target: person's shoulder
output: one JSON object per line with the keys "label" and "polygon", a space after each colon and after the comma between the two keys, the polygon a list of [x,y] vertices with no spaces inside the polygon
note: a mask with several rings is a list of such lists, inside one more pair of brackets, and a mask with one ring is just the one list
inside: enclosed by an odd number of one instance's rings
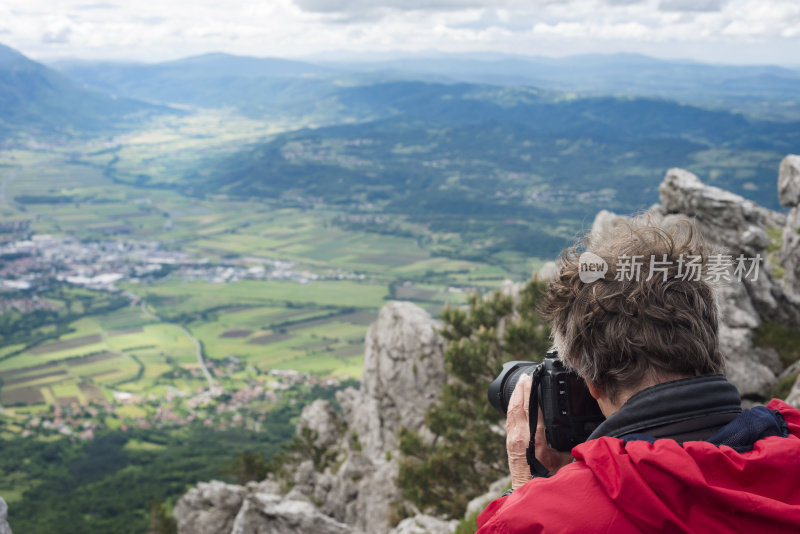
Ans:
{"label": "person's shoulder", "polygon": [[781,414],[788,423],[796,425],[800,425],[800,410],[782,400],[774,398],[767,404],[767,408],[780,412]]}

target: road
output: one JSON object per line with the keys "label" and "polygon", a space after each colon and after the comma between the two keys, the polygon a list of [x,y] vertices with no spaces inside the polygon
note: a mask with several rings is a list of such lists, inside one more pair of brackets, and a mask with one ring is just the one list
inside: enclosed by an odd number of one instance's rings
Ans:
{"label": "road", "polygon": [[[203,353],[202,345],[200,342],[188,329],[181,325],[177,325],[194,344],[196,349],[196,356],[205,377],[209,385],[209,390],[215,386],[215,383],[205,363]],[[144,313],[157,321],[167,323],[160,317],[152,312],[147,307],[146,302],[143,298],[141,301],[141,308]]]}

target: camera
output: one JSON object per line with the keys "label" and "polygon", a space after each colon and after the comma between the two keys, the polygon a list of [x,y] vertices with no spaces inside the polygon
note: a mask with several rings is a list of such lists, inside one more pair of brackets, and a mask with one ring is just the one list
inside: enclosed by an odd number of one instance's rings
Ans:
{"label": "camera", "polygon": [[[499,375],[489,386],[488,395],[489,401],[502,415],[507,415],[509,401],[512,393],[521,376],[527,374],[533,378],[530,407],[541,406],[548,446],[559,451],[568,452],[575,446],[585,441],[594,430],[605,419],[595,399],[591,396],[583,379],[574,372],[566,369],[563,361],[559,359],[557,351],[552,350],[547,352],[546,356],[541,363],[522,361],[507,362]],[[535,432],[535,428],[531,428],[531,437]]]}

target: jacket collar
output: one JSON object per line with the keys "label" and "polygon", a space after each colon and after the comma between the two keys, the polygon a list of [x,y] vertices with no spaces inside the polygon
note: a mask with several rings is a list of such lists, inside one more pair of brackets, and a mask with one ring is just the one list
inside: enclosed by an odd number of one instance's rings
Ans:
{"label": "jacket collar", "polygon": [[605,436],[618,438],[631,433],[646,433],[647,430],[692,419],[731,414],[731,418],[741,412],[741,399],[735,386],[729,382],[721,375],[703,375],[663,383],[650,387],[636,393],[615,413],[598,426],[588,439],[594,439]]}

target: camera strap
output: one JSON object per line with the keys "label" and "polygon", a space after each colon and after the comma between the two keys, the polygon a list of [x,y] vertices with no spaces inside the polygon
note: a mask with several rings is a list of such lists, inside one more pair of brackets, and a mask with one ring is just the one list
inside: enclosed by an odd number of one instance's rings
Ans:
{"label": "camera strap", "polygon": [[538,403],[538,390],[543,366],[540,365],[533,374],[529,403],[529,421],[530,439],[529,444],[526,450],[526,460],[530,467],[532,478],[543,477],[549,477],[550,473],[547,469],[535,456],[535,437],[538,420],[538,414],[539,410]]}

